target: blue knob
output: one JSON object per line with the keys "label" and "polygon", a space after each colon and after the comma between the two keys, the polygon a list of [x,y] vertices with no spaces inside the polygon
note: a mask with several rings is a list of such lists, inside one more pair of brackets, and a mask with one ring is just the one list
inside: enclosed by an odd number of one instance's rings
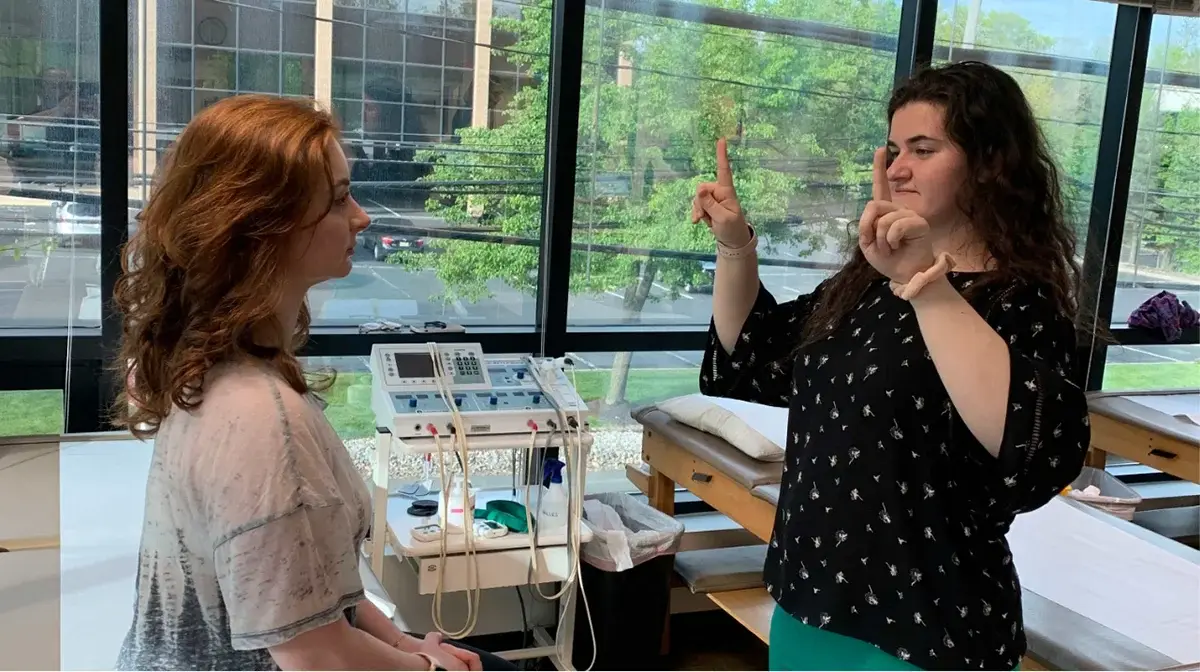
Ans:
{"label": "blue knob", "polygon": [[461,407],[463,402],[463,398],[461,397],[457,397],[456,396],[455,401],[456,406]]}
{"label": "blue knob", "polygon": [[415,398],[411,398],[408,400],[408,404],[409,408],[416,408],[418,404],[418,400]]}
{"label": "blue knob", "polygon": [[536,404],[540,403],[540,399],[541,399],[540,395],[534,395],[532,400],[534,404]]}
{"label": "blue knob", "polygon": [[498,400],[496,396],[491,396],[489,399],[489,404],[492,405],[496,405],[498,404]]}
{"label": "blue knob", "polygon": [[525,375],[525,371],[523,370],[519,370],[516,374],[517,379],[524,379]]}

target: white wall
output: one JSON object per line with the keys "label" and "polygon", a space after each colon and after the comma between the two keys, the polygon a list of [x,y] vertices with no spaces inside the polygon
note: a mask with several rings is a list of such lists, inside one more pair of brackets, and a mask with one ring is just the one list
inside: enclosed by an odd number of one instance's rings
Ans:
{"label": "white wall", "polygon": [[[59,551],[54,549],[0,553],[0,670],[59,670]],[[19,539],[57,536],[59,532],[58,443],[0,445],[0,545]]]}

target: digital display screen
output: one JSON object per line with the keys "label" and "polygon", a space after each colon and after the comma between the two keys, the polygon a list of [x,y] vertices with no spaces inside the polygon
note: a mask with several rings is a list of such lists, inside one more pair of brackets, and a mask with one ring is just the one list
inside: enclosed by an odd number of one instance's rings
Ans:
{"label": "digital display screen", "polygon": [[431,378],[435,376],[433,362],[428,354],[420,353],[392,353],[397,376],[404,378]]}

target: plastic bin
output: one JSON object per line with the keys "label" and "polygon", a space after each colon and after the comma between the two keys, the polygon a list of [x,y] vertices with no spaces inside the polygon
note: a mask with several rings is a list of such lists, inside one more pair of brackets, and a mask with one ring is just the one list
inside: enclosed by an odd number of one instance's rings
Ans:
{"label": "plastic bin", "polygon": [[[1135,510],[1142,500],[1141,496],[1128,486],[1104,470],[1085,466],[1076,480],[1072,482],[1067,496],[1109,513],[1124,520],[1132,521]],[[1100,495],[1089,495],[1082,492],[1085,488],[1094,484],[1100,491]]]}
{"label": "plastic bin", "polygon": [[594,534],[593,540],[583,545],[579,589],[586,594],[586,608],[582,594],[576,596],[572,663],[576,669],[611,670],[655,669],[669,612],[669,593],[675,555],[684,531],[684,524],[629,495],[617,493],[601,493],[585,497],[585,517]]}

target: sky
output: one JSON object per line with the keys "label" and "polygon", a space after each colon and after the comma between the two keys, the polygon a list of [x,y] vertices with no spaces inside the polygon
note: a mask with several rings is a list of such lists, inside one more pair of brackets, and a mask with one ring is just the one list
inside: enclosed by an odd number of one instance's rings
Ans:
{"label": "sky", "polygon": [[[1055,38],[1056,44],[1053,53],[1062,56],[1088,57],[1094,54],[1098,47],[1104,54],[1111,48],[1111,37],[1117,12],[1117,5],[1093,0],[980,0],[982,12],[995,11],[1013,12],[1029,20],[1033,28],[1038,32]],[[1152,45],[1160,44],[1168,38],[1165,21],[1177,22],[1181,21],[1196,22],[1200,19],[1162,16],[1155,19],[1151,35]],[[972,0],[940,0],[940,7],[945,11],[951,11],[955,5],[968,8]],[[1178,28],[1172,27],[1171,32],[1178,33]]]}
{"label": "sky", "polygon": [[[981,0],[981,12],[1007,12],[1016,14],[1029,20],[1033,29],[1042,34],[1055,38],[1054,54],[1062,56],[1091,57],[1099,46],[1106,52],[1111,44],[1111,37],[1117,10],[1117,5],[1087,0]],[[968,7],[972,0],[939,0],[942,11],[951,12],[955,6]]]}

